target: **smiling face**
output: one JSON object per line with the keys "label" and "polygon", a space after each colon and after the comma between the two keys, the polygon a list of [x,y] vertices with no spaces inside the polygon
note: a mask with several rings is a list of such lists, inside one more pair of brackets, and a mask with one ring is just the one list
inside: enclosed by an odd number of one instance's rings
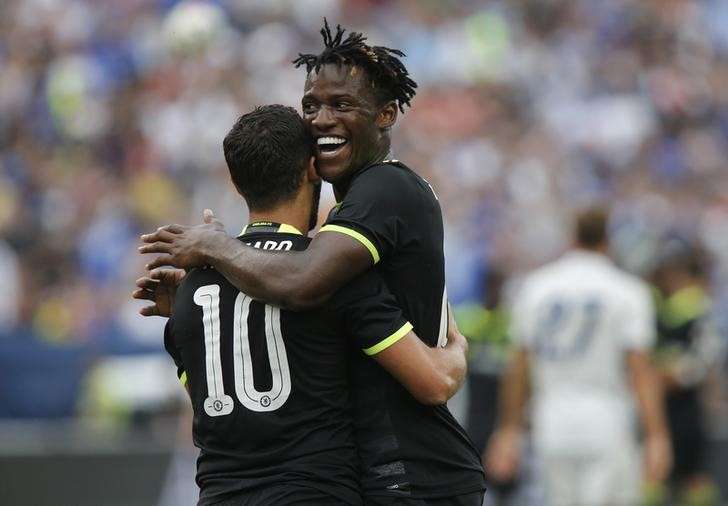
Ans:
{"label": "smiling face", "polygon": [[358,169],[385,159],[390,147],[389,130],[396,120],[397,111],[395,102],[378,105],[369,80],[361,68],[348,65],[327,64],[322,66],[318,73],[312,71],[307,77],[302,102],[303,116],[316,142],[315,153],[318,172],[323,179],[335,185],[340,184]]}

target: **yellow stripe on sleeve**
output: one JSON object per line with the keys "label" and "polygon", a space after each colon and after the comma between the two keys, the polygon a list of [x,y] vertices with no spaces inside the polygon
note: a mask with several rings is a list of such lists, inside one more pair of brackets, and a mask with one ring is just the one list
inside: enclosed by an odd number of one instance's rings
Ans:
{"label": "yellow stripe on sleeve", "polygon": [[179,378],[179,380],[183,386],[186,386],[188,381],[186,371],[183,371]]}
{"label": "yellow stripe on sleeve", "polygon": [[320,232],[324,232],[329,231],[341,233],[349,236],[357,240],[369,250],[373,258],[374,264],[378,263],[380,260],[380,255],[373,243],[364,235],[356,231],[339,225],[327,224],[320,229]]}
{"label": "yellow stripe on sleeve", "polygon": [[370,348],[363,349],[363,352],[367,355],[371,356],[381,352],[397,342],[413,329],[412,323],[407,322],[397,331],[391,335]]}

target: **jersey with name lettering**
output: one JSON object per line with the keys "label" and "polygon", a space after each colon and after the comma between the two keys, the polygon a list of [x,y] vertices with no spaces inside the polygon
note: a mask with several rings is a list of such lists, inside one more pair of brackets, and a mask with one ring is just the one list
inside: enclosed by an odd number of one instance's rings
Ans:
{"label": "jersey with name lettering", "polygon": [[[343,201],[333,209],[320,233],[343,233],[362,243],[371,253],[373,263],[421,339],[431,347],[444,343],[447,334],[448,314],[443,247],[443,223],[440,205],[430,184],[403,164],[393,160],[367,167],[355,174]],[[419,404],[408,391],[375,363],[359,353],[353,356],[353,380],[358,447],[362,463],[362,486],[366,496],[407,496],[417,498],[433,498],[464,494],[484,489],[484,477],[479,455],[467,434],[450,413],[446,405],[432,407]]]}
{"label": "jersey with name lettering", "polygon": [[[196,479],[201,489],[200,504],[211,504],[232,494],[243,494],[263,487],[288,483],[319,490],[345,504],[361,504],[349,395],[348,350],[353,344],[362,349],[369,349],[409,326],[382,280],[372,273],[359,277],[338,292],[325,307],[315,311],[296,313],[269,306],[240,292],[213,268],[192,269],[178,289],[172,316],[165,332],[165,346],[177,365],[179,378],[187,383],[194,411],[193,434],[195,444],[200,448]],[[309,239],[288,226],[269,223],[253,223],[239,239],[255,247],[280,251],[306,249]]]}

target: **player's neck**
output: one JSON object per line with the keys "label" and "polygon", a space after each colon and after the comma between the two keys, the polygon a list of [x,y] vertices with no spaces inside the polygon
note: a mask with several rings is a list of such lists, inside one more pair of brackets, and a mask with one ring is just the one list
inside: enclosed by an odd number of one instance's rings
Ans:
{"label": "player's neck", "polygon": [[334,194],[337,202],[341,202],[347,194],[354,175],[362,169],[369,166],[381,163],[385,160],[392,158],[392,154],[390,142],[388,140],[381,148],[379,153],[369,162],[356,169],[352,170],[348,177],[337,183],[333,184]]}
{"label": "player's neck", "polygon": [[290,225],[294,227],[304,235],[308,233],[308,219],[301,219],[300,213],[293,213],[280,209],[256,212],[251,211],[249,215],[249,223],[262,222],[271,222]]}
{"label": "player's neck", "polygon": [[296,202],[290,202],[271,209],[263,211],[250,211],[249,218],[250,223],[265,221],[290,225],[294,227],[302,233],[307,235],[309,228],[309,214]]}
{"label": "player's neck", "polygon": [[574,250],[582,252],[588,253],[605,256],[608,256],[608,245],[605,244],[592,247],[581,245],[577,243],[574,246]]}
{"label": "player's neck", "polygon": [[310,229],[310,224],[313,202],[313,190],[311,184],[303,184],[296,193],[290,198],[268,209],[263,210],[259,209],[253,210],[252,208],[249,213],[249,222],[252,223],[262,221],[266,221],[293,226],[303,234],[307,235]]}

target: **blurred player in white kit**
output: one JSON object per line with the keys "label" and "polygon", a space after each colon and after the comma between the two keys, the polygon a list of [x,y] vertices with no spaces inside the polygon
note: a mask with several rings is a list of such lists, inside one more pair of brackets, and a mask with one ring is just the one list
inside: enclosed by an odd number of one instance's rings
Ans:
{"label": "blurred player in white kit", "polygon": [[[530,392],[532,402],[530,410],[534,449],[549,506],[634,505],[640,502],[640,478],[648,485],[657,486],[666,478],[671,465],[671,453],[660,388],[649,357],[655,338],[655,316],[651,295],[645,283],[617,268],[607,256],[606,212],[595,208],[581,213],[577,219],[574,247],[560,258],[528,275],[514,301],[512,312],[512,337],[517,349],[502,380],[499,424],[485,453],[486,467],[494,480],[505,481],[517,474],[520,462],[524,407]],[[644,457],[641,471],[634,419],[635,403],[640,416],[644,433]]]}

